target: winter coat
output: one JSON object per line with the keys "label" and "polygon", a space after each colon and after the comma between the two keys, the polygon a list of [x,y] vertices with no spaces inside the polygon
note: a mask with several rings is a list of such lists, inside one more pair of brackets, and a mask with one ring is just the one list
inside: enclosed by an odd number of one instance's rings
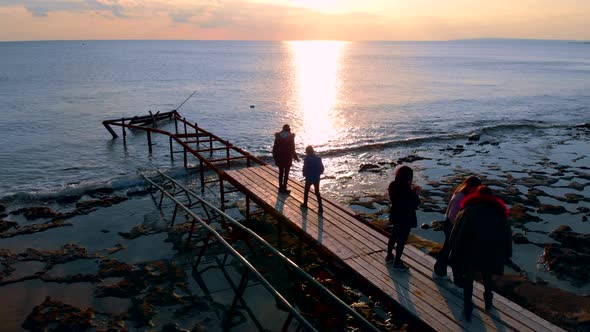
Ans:
{"label": "winter coat", "polygon": [[399,185],[393,181],[392,181],[389,186],[388,190],[390,199],[392,205],[390,210],[389,221],[399,227],[404,228],[413,228],[417,226],[417,219],[415,210],[417,209],[420,204],[420,197],[413,191],[409,185]]}
{"label": "winter coat", "polygon": [[511,228],[508,222],[508,211],[503,201],[495,196],[475,193],[466,197],[462,204],[462,209],[457,216],[449,241],[451,247],[449,262],[451,266],[464,269],[465,272],[486,272],[494,274],[503,274],[504,264],[512,255],[512,235]]}
{"label": "winter coat", "polygon": [[293,159],[297,159],[298,158],[295,151],[295,143],[294,139],[295,135],[287,131],[282,131],[276,133],[272,152],[275,163],[278,167],[291,167]]}
{"label": "winter coat", "polygon": [[305,157],[304,162],[302,173],[305,178],[306,182],[312,183],[316,183],[320,180],[320,176],[324,171],[324,166],[320,157],[315,154],[310,154]]}

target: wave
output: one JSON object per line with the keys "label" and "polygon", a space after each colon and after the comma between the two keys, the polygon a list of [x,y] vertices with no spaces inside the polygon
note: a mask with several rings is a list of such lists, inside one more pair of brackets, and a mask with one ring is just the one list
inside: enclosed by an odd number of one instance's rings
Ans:
{"label": "wave", "polygon": [[[59,202],[71,197],[81,197],[85,195],[91,195],[98,192],[123,192],[131,189],[144,187],[145,182],[138,172],[143,172],[148,176],[156,173],[153,167],[152,169],[138,169],[135,174],[129,174],[109,179],[102,179],[80,183],[70,184],[58,189],[50,190],[42,190],[27,192],[19,192],[8,194],[0,199],[0,204],[9,205],[44,203]],[[176,179],[182,178],[192,175],[183,168],[162,170],[163,172]]]}
{"label": "wave", "polygon": [[446,143],[450,141],[462,140],[466,140],[475,135],[481,136],[521,130],[542,130],[554,128],[570,128],[584,126],[588,126],[587,123],[577,125],[524,120],[524,121],[513,123],[502,123],[486,126],[471,126],[475,128],[461,132],[447,133],[436,133],[428,135],[398,139],[384,140],[377,142],[372,141],[357,143],[355,145],[335,148],[330,148],[318,151],[319,155],[325,157],[337,157],[353,153],[360,153],[375,150],[384,150],[389,148],[402,147],[410,147],[428,143]]}

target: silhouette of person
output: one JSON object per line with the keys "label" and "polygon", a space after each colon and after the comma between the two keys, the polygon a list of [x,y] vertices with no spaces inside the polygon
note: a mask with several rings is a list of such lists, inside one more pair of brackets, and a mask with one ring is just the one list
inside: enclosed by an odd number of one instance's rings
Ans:
{"label": "silhouette of person", "polygon": [[[385,260],[389,263],[393,261],[393,266],[395,269],[406,270],[410,269],[400,260],[411,229],[417,226],[417,219],[415,211],[418,207],[420,203],[419,193],[421,189],[419,186],[412,186],[413,174],[413,170],[407,166],[402,166],[395,171],[395,179],[390,184],[388,189],[391,205],[389,219],[393,227],[388,241],[387,254]],[[395,259],[392,253],[395,245],[398,244],[395,248],[396,252]]]}
{"label": "silhouette of person", "polygon": [[313,185],[318,204],[318,212],[323,212],[322,199],[320,193],[319,187],[320,181],[320,176],[324,171],[324,166],[321,159],[315,152],[312,146],[310,145],[305,148],[306,157],[304,158],[303,173],[305,180],[304,200],[300,207],[307,208],[308,197],[311,186]]}
{"label": "silhouette of person", "polygon": [[289,174],[293,159],[300,161],[295,150],[295,141],[294,143],[295,134],[291,133],[289,124],[285,124],[280,132],[275,133],[275,138],[272,153],[275,163],[279,169],[279,192],[285,194],[289,194],[290,190],[287,189],[287,185]]}
{"label": "silhouette of person", "polygon": [[[434,271],[438,276],[443,277],[447,275],[448,256],[450,250],[449,239],[456,217],[460,209],[461,204],[465,198],[467,196],[475,191],[482,183],[478,177],[474,176],[469,176],[457,187],[452,196],[445,213],[444,229],[445,238],[443,246],[438,255],[434,267]],[[460,271],[454,271],[454,280],[457,285],[461,285],[461,281],[460,278],[462,274]]]}
{"label": "silhouette of person", "polygon": [[473,284],[475,273],[481,272],[484,286],[484,298],[486,310],[490,310],[492,306],[494,283],[492,279],[493,274],[503,274],[504,264],[512,255],[512,235],[511,228],[508,222],[508,211],[503,201],[494,195],[489,187],[479,186],[475,192],[465,198],[461,205],[462,209],[457,216],[450,238],[450,244],[451,248],[449,262],[452,265],[462,266],[464,275],[464,283],[463,287],[465,319],[470,322],[473,308],[472,300]]}

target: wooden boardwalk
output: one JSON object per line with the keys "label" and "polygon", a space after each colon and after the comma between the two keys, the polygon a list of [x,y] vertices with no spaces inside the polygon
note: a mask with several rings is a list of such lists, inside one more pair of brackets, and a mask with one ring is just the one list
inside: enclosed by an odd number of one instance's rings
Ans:
{"label": "wooden boardwalk", "polygon": [[488,312],[484,309],[483,286],[477,283],[474,286],[474,310],[471,322],[466,322],[463,318],[462,290],[453,285],[449,278],[435,278],[432,274],[434,259],[411,246],[406,246],[402,260],[411,268],[408,272],[394,270],[384,262],[387,237],[378,231],[356,219],[352,210],[324,196],[323,214],[317,214],[317,204],[314,194],[310,193],[308,209],[300,209],[303,198],[303,184],[296,180],[290,178],[289,186],[291,191],[290,195],[278,194],[278,171],[269,165],[227,171],[223,173],[222,180],[230,183],[266,211],[282,216],[284,220],[288,220],[289,227],[301,233],[303,237],[320,245],[338,260],[374,288],[379,290],[434,330],[443,331],[563,331],[559,327],[555,326],[498,294],[494,294],[494,308]]}

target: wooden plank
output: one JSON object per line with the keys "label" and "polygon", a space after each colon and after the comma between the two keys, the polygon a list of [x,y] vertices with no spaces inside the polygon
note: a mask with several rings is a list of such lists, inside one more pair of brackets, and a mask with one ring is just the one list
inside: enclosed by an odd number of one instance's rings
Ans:
{"label": "wooden plank", "polygon": [[[383,250],[383,245],[378,241],[373,238],[378,237],[382,237],[382,235],[374,230],[366,227],[355,218],[346,214],[342,214],[334,203],[327,201],[323,196],[324,204],[324,216],[329,216],[329,220],[339,220],[336,225],[340,227],[348,234],[353,236],[362,241],[374,251]],[[299,198],[302,203],[304,187],[299,181],[292,180],[293,185],[292,186],[291,196]],[[314,194],[310,193],[308,205],[311,208],[317,207],[316,199]],[[278,173],[273,174],[265,171],[267,176],[263,175],[266,181],[276,183],[277,179],[272,179],[272,174],[278,178]],[[256,167],[257,174],[260,174],[260,169]],[[271,175],[269,178],[268,174]]]}
{"label": "wooden plank", "polygon": [[[348,222],[344,220],[335,221],[326,206],[322,215],[323,227],[326,231],[330,230],[343,239],[342,243],[346,246],[355,246],[350,248],[351,249],[358,254],[375,252],[383,249],[379,247],[369,246],[373,243],[367,241],[359,232],[351,231],[348,226]],[[297,207],[299,206],[299,202],[302,202],[302,198],[295,195],[293,189],[292,194],[287,197],[295,198]],[[253,178],[258,174],[252,172],[244,171],[240,171],[241,174],[245,174],[251,177],[252,181],[257,181]],[[277,188],[267,179],[266,185],[271,185],[271,190]],[[303,213],[310,214],[310,209],[300,211]],[[313,213],[311,214],[315,215],[317,214]],[[354,220],[355,224],[356,220]]]}
{"label": "wooden plank", "polygon": [[[409,273],[408,285],[411,285],[411,290],[427,294],[427,302],[443,314],[452,312],[454,320],[462,321],[463,301],[462,292],[456,287],[454,292],[446,288],[412,268]],[[491,315],[482,309],[484,305],[482,300],[477,303],[477,299],[474,298],[474,309],[472,323],[462,322],[464,328],[469,329],[474,326],[485,325],[489,329],[495,330],[497,325],[501,324],[518,331],[533,331],[535,330],[506,315],[496,316]],[[393,277],[392,270],[384,263],[385,253],[381,253],[370,255],[375,259],[365,259],[366,263],[371,264],[371,271],[384,275],[386,279]],[[477,304],[481,305],[478,308]]]}
{"label": "wooden plank", "polygon": [[281,195],[275,192],[271,192],[260,186],[260,182],[247,178],[242,174],[233,173],[231,177],[247,185],[249,193],[259,200],[260,204],[264,205],[269,209],[278,211],[292,222],[300,230],[305,228],[308,235],[334,253],[341,257],[351,257],[357,253],[351,250],[336,238],[331,235],[334,232],[326,232],[323,224],[323,220],[317,214],[309,213],[304,216],[299,206],[300,203],[289,196]]}

